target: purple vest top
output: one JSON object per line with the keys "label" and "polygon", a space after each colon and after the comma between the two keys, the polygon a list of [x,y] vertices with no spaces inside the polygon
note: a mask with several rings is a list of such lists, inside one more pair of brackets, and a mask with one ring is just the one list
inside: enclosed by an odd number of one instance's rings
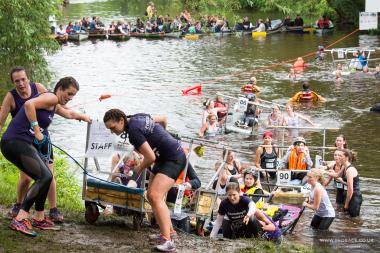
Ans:
{"label": "purple vest top", "polygon": [[31,89],[31,96],[28,98],[24,99],[20,97],[15,88],[10,91],[10,92],[14,99],[15,103],[15,108],[11,113],[12,118],[14,118],[26,101],[38,95],[37,87],[35,83],[31,83],[30,85]]}
{"label": "purple vest top", "polygon": [[[15,139],[27,142],[28,143],[33,143],[34,138],[34,132],[28,119],[25,113],[25,108],[23,105],[20,110],[12,120],[9,125],[7,129],[3,135],[2,140],[10,140]],[[51,123],[54,116],[55,108],[51,111],[43,109],[36,110],[36,114],[38,123],[40,127],[41,132],[48,136],[47,129]]]}

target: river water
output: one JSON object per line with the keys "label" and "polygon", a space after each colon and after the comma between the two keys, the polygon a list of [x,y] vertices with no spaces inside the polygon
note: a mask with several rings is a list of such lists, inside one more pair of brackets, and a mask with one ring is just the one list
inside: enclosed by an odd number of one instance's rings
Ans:
{"label": "river water", "polygon": [[[286,77],[291,64],[285,63],[273,68],[268,66],[316,51],[318,45],[328,45],[341,38],[354,29],[346,28],[327,35],[280,33],[257,39],[248,36],[242,37],[235,36],[219,38],[205,36],[196,41],[181,39],[145,40],[133,38],[126,42],[116,42],[105,40],[84,41],[79,44],[70,43],[63,45],[57,53],[48,57],[50,69],[56,74],[55,81],[64,76],[69,75],[73,76],[79,81],[81,89],[70,106],[101,120],[105,111],[111,108],[119,108],[130,114],[138,112],[167,115],[170,129],[184,135],[195,136],[200,127],[203,101],[219,92],[232,96],[238,96],[242,85],[254,74],[263,90],[260,95],[261,99],[269,100],[284,104],[295,93],[301,89],[301,81],[292,82]],[[364,197],[361,219],[351,220],[339,214],[331,228],[332,233],[348,235],[379,231],[380,201],[379,178],[380,148],[380,114],[369,113],[369,107],[379,101],[380,82],[374,79],[373,73],[366,74],[358,73],[343,77],[346,82],[339,84],[334,82],[332,59],[328,56],[324,62],[318,63],[311,58],[306,60],[310,65],[303,74],[302,80],[308,80],[315,91],[327,98],[326,104],[314,106],[298,106],[297,110],[308,115],[321,126],[341,128],[338,132],[327,131],[326,145],[332,146],[338,133],[343,133],[348,139],[349,147],[357,151],[359,159],[355,164],[361,176],[361,186]],[[77,19],[83,16],[101,16],[106,24],[123,16],[126,20],[133,20],[144,12],[145,1],[74,1],[63,10],[63,21]],[[84,153],[86,128],[84,124],[61,119],[57,117],[51,130],[53,140],[76,157],[83,158]],[[259,135],[250,137],[234,134],[217,137],[222,141],[240,149],[251,151],[261,142],[260,134],[264,129],[258,129]],[[377,55],[379,58],[380,36],[361,35],[357,33],[335,45],[335,47],[354,47],[361,46],[378,48]],[[221,156],[220,151],[206,150],[206,157],[197,162],[199,174],[204,184],[213,174],[211,166]],[[296,230],[296,238],[306,242],[313,242],[314,233],[308,226],[312,213],[307,211]],[[202,85],[203,91],[202,96],[181,96],[181,90],[207,80],[215,80]],[[302,133],[309,145],[322,146],[322,132],[315,131]],[[173,6],[164,1],[161,5],[157,1],[158,10],[174,14],[181,9],[175,0]],[[97,99],[103,94],[110,94],[111,98],[101,102]],[[245,161],[253,161],[250,156],[238,156]],[[332,153],[327,153],[327,159],[332,159]],[[318,154],[315,149],[312,154]]]}

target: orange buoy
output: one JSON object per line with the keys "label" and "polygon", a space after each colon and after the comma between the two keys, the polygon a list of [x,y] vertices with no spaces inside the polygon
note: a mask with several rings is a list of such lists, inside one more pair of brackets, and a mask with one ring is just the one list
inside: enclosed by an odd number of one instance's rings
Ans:
{"label": "orange buoy", "polygon": [[104,94],[100,96],[99,99],[100,102],[103,100],[110,98],[112,96],[109,94]]}
{"label": "orange buoy", "polygon": [[202,91],[202,86],[199,84],[197,84],[184,90],[182,90],[182,95],[201,95]]}

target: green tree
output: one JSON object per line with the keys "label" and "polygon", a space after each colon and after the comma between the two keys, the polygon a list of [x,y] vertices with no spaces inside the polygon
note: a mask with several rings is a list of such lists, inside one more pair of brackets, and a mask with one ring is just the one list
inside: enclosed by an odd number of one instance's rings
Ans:
{"label": "green tree", "polygon": [[208,14],[213,13],[220,15],[226,15],[226,13],[230,13],[238,10],[242,8],[241,2],[238,0],[184,0],[185,6],[190,9],[192,10],[196,10],[204,12]]}
{"label": "green tree", "polygon": [[338,22],[343,23],[353,23],[358,26],[359,18],[359,12],[364,11],[365,7],[365,1],[363,0],[329,0],[329,5],[335,10],[336,14],[336,18]]}
{"label": "green tree", "polygon": [[2,87],[5,81],[9,82],[8,73],[11,68],[17,65],[25,66],[30,72],[34,80],[45,81],[50,77],[47,67],[47,63],[43,55],[56,51],[59,46],[55,40],[49,37],[51,32],[49,22],[49,15],[56,15],[58,12],[58,7],[62,0],[0,0],[0,75]]}
{"label": "green tree", "polygon": [[317,18],[322,15],[327,15],[331,17],[336,21],[343,23],[358,23],[358,13],[364,10],[364,0],[309,0],[305,1],[299,0],[209,0],[183,0],[185,4],[188,8],[202,11],[206,11],[210,9],[216,9],[222,12],[225,11],[229,12],[238,10],[241,8],[247,8],[265,12],[272,11],[280,11],[285,15],[289,15],[293,16],[300,13],[303,17]]}

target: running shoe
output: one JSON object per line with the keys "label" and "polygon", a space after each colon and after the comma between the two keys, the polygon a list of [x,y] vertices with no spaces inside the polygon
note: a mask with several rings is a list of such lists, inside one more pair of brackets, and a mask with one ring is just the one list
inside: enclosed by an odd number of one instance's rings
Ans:
{"label": "running shoe", "polygon": [[19,203],[15,203],[17,204],[14,204],[12,208],[8,213],[8,217],[11,219],[15,218],[18,214],[20,209],[21,209],[21,204]]}
{"label": "running shoe", "polygon": [[24,219],[20,221],[18,221],[14,218],[11,223],[9,227],[14,230],[18,231],[26,235],[34,237],[38,235],[37,234],[36,232],[32,230],[32,226],[29,220],[28,219]]}
{"label": "running shoe", "polygon": [[59,210],[55,207],[56,208],[51,208],[49,214],[49,216],[50,220],[54,222],[55,223],[62,223],[64,219],[63,215],[61,214]]}
{"label": "running shoe", "polygon": [[154,248],[155,250],[163,252],[172,252],[176,251],[176,248],[174,242],[170,240],[167,240],[161,244],[156,245]]}
{"label": "running shoe", "polygon": [[40,229],[45,230],[55,230],[54,222],[51,221],[45,217],[43,220],[38,220],[34,218],[32,220],[32,226],[33,226]]}
{"label": "running shoe", "polygon": [[[156,241],[159,245],[159,242],[163,242],[167,240],[160,234],[151,234],[153,235],[149,235],[149,240],[152,241]],[[177,239],[178,237],[177,232],[174,230],[170,232],[171,241],[172,240]]]}

